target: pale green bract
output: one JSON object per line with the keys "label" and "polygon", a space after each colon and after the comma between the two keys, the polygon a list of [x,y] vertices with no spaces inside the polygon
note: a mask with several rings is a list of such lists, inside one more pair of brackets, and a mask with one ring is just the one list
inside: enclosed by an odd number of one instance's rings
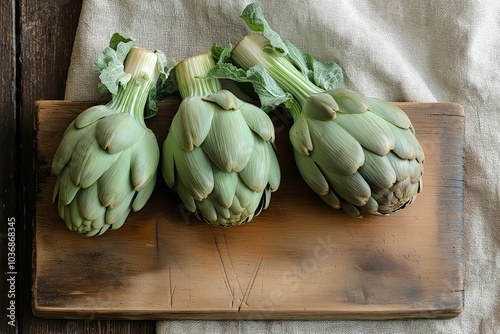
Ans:
{"label": "pale green bract", "polygon": [[173,120],[162,149],[162,172],[167,185],[175,189],[187,209],[195,213],[201,219],[212,225],[228,227],[242,224],[250,221],[269,205],[272,192],[278,188],[281,175],[273,144],[275,134],[273,124],[268,115],[256,106],[242,101],[230,92],[221,88],[218,80],[203,78],[211,67],[215,64],[210,53],[187,59],[176,65],[175,72],[183,100]]}
{"label": "pale green bract", "polygon": [[[289,134],[297,166],[303,178],[313,191],[333,208],[341,208],[352,215],[358,217],[365,213],[378,215],[391,213],[401,209],[412,203],[422,188],[424,153],[415,135],[414,129],[408,117],[402,110],[383,100],[367,98],[343,87],[342,69],[336,63],[320,63],[288,42],[282,42],[278,35],[270,28],[263,15],[259,5],[251,4],[244,9],[242,16],[250,29],[259,32],[245,36],[232,50],[217,53],[225,56],[207,76],[225,78],[221,73],[237,68],[239,77],[244,77],[244,73],[258,66],[264,69],[265,74],[273,87],[278,86],[292,98],[281,104],[288,109],[294,121]],[[270,100],[261,98],[261,101],[271,101],[267,109],[278,106]],[[229,80],[233,75],[226,75]]]}
{"label": "pale green bract", "polygon": [[[85,110],[69,125],[55,154],[52,164],[52,173],[57,176],[52,201],[57,202],[59,214],[70,230],[89,236],[100,235],[110,228],[116,229],[122,226],[131,211],[138,211],[144,206],[152,193],[155,185],[159,160],[159,148],[155,135],[144,124],[144,109],[151,90],[155,85],[160,72],[158,68],[158,55],[152,52],[133,47],[125,54],[119,57],[124,60],[123,70],[130,78],[124,86],[119,82],[123,75],[116,76],[117,93],[107,105],[96,105]],[[122,50],[123,44],[118,42],[116,50]],[[110,53],[109,48],[104,53]]]}

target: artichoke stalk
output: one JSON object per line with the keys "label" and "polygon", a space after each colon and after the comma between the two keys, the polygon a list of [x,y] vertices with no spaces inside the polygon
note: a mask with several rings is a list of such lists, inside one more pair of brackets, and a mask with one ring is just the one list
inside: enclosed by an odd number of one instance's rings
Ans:
{"label": "artichoke stalk", "polygon": [[183,99],[173,120],[162,149],[162,173],[167,185],[175,190],[188,210],[195,213],[197,217],[212,225],[227,227],[243,224],[250,221],[269,205],[272,192],[278,188],[280,181],[280,169],[273,145],[275,136],[273,124],[268,115],[256,106],[241,100],[227,90],[222,90],[219,79],[208,79],[204,78],[208,72],[215,64],[211,53],[205,53],[187,59],[177,64],[174,69],[179,91]]}
{"label": "artichoke stalk", "polygon": [[[359,217],[364,213],[381,215],[389,214],[405,207],[413,201],[422,188],[424,153],[415,135],[415,131],[408,117],[402,110],[391,104],[380,99],[366,98],[350,90],[343,88],[324,89],[318,86],[294,64],[261,33],[254,33],[244,37],[233,49],[231,55],[232,61],[243,69],[248,70],[257,65],[262,66],[265,70],[285,92],[290,94],[294,97],[285,103],[293,118],[294,123],[289,132],[297,167],[306,183],[330,206],[337,209],[341,208],[353,216]],[[297,49],[290,44],[284,43],[284,47]],[[302,56],[310,64],[309,55]]]}
{"label": "artichoke stalk", "polygon": [[109,229],[117,229],[123,225],[131,210],[138,211],[143,207],[151,195],[156,183],[156,172],[159,161],[159,148],[155,135],[145,124],[143,115],[148,97],[160,74],[157,62],[157,54],[133,46],[126,56],[123,69],[124,74],[131,79],[124,85],[119,85],[117,92],[106,105],[96,105],[85,110],[69,125],[55,154],[52,165],[52,173],[57,175],[53,196],[53,202],[57,201],[59,214],[70,230],[89,236],[101,235]]}

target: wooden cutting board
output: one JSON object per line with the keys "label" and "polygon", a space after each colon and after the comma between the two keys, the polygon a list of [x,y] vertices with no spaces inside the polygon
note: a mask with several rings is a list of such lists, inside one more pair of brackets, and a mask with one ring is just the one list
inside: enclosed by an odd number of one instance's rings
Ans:
{"label": "wooden cutting board", "polygon": [[[197,319],[355,319],[440,318],[457,316],[463,309],[463,249],[464,111],[461,105],[446,103],[397,103],[411,118],[426,154],[423,191],[412,205],[388,217],[351,218],[341,211],[329,208],[304,183],[295,166],[288,136],[289,122],[279,110],[272,115],[276,127],[279,158],[282,170],[282,183],[279,190],[273,194],[270,208],[242,227],[216,228],[199,221],[182,206],[175,193],[165,186],[161,177],[150,201],[141,211],[131,214],[123,227],[99,237],[88,238],[69,231],[57,213],[57,206],[50,202],[55,179],[50,173],[52,158],[67,125],[91,103],[63,101],[38,101],[37,106],[37,193],[34,247],[33,311],[36,316],[60,318]],[[162,144],[178,103],[163,103],[157,116],[146,122]]]}

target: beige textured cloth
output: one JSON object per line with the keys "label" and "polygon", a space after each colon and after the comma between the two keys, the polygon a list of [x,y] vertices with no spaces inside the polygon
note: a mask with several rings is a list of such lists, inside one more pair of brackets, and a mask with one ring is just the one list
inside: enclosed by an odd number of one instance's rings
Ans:
{"label": "beige textured cloth", "polygon": [[[307,0],[272,0],[261,4],[269,22],[283,37],[322,60],[335,59],[344,69],[347,87],[369,96],[377,96],[391,101],[456,102],[463,104],[466,110],[465,209],[465,310],[460,316],[449,320],[365,321],[159,321],[157,327],[158,333],[442,333],[500,333],[500,154],[500,2],[496,0],[456,0],[361,0],[357,1]],[[100,98],[96,88],[98,78],[91,66],[96,56],[106,45],[112,33],[118,31],[134,38],[141,47],[163,50],[169,56],[179,60],[208,50],[213,43],[237,42],[248,31],[238,16],[249,1],[197,0],[144,1],[126,0],[84,0],[67,83],[66,100],[96,100]]]}

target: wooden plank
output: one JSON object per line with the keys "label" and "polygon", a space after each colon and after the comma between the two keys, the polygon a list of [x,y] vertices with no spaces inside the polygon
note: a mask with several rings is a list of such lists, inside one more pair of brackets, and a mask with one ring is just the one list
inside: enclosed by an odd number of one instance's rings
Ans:
{"label": "wooden plank", "polygon": [[[0,287],[0,304],[1,314],[5,314],[0,322],[0,333],[16,333],[19,322],[19,276],[16,272],[20,271],[18,259],[19,252],[17,239],[19,234],[21,222],[17,213],[16,163],[17,153],[16,95],[16,39],[14,27],[15,23],[15,2],[11,0],[0,0],[0,31],[2,31],[2,41],[0,51],[0,67],[2,71],[0,78],[0,148],[2,155],[0,163],[0,266],[4,273]],[[11,258],[14,253],[15,258]]]}
{"label": "wooden plank", "polygon": [[[152,197],[144,209],[130,215],[122,229],[108,232],[101,237],[89,238],[68,231],[50,200],[55,179],[50,174],[51,160],[66,127],[77,114],[92,104],[64,101],[40,101],[38,105],[38,145],[36,225],[36,252],[33,309],[40,317],[151,319],[171,318],[196,319],[356,319],[439,318],[457,316],[463,309],[463,275],[462,254],[463,232],[463,186],[464,110],[459,104],[397,103],[411,118],[426,154],[424,190],[409,207],[388,217],[351,218],[341,211],[328,208],[303,182],[294,164],[287,128],[274,116],[282,175],[281,187],[273,196],[269,209],[246,225],[227,229],[211,227],[185,212],[174,192],[168,189],[160,179]],[[161,103],[158,115],[147,122],[162,144],[177,104]]]}

